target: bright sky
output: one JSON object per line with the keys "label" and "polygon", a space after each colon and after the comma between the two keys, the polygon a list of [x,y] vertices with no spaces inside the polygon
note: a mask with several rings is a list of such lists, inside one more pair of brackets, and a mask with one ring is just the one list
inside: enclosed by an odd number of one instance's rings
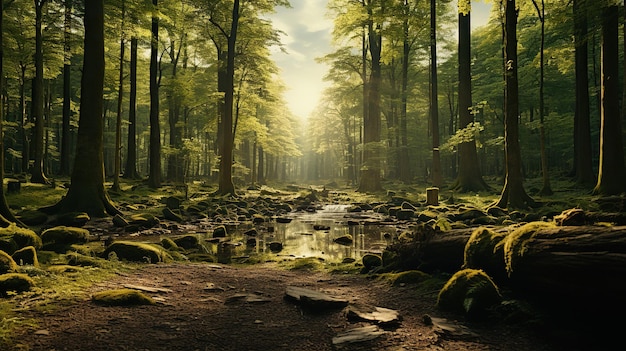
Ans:
{"label": "bright sky", "polygon": [[[276,28],[286,33],[282,38],[287,54],[283,53],[277,50],[272,55],[281,72],[281,76],[287,88],[284,97],[292,113],[303,119],[308,118],[320,99],[323,91],[329,85],[322,80],[328,69],[326,65],[318,63],[314,60],[332,52],[331,40],[332,22],[326,15],[326,8],[327,0],[291,0],[292,8],[287,9],[281,7],[270,17]],[[472,1],[472,27],[480,26],[486,23],[491,5],[480,1]]]}

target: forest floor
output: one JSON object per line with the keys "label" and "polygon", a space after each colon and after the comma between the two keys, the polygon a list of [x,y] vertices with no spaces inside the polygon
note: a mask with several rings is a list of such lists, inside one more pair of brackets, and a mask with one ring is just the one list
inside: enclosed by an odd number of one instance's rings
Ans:
{"label": "forest floor", "polygon": [[[50,309],[25,311],[20,317],[36,320],[36,324],[22,330],[14,339],[14,350],[277,350],[510,350],[521,351],[562,350],[537,334],[522,327],[503,324],[496,321],[477,323],[457,322],[454,316],[443,315],[435,309],[436,291],[419,293],[415,285],[395,286],[384,280],[374,280],[364,275],[352,274],[331,274],[327,272],[303,270],[288,270],[271,263],[246,266],[199,264],[167,264],[147,265],[89,287],[87,293],[133,285],[162,290],[150,294],[159,302],[155,305],[124,307],[109,307],[96,305],[88,298],[58,305]],[[400,313],[401,321],[397,325],[381,329],[382,334],[373,340],[343,345],[333,345],[333,339],[348,329],[364,326],[369,323],[349,321],[344,310],[336,309],[311,311],[284,299],[286,286],[297,286],[325,292],[357,303],[394,309]],[[424,323],[424,315],[445,318],[463,333],[447,332]],[[258,297],[247,302],[243,294]]]}
{"label": "forest floor", "polygon": [[[341,265],[333,266],[328,262],[321,267],[295,269],[283,260],[276,259],[254,264],[228,264],[176,262],[153,264],[132,264],[118,263],[109,269],[77,267],[62,274],[43,273],[49,283],[27,294],[15,296],[0,303],[0,349],[15,350],[245,350],[372,350],[379,351],[422,350],[499,350],[524,351],[596,349],[595,342],[605,341],[607,334],[598,334],[598,329],[571,328],[558,319],[547,319],[533,325],[508,323],[498,317],[478,322],[438,310],[436,304],[438,291],[449,276],[440,275],[438,285],[424,286],[411,283],[395,285],[383,277],[369,274],[358,274],[355,269],[345,271]],[[346,308],[311,310],[284,298],[289,286],[303,287],[348,300],[349,306],[364,305],[397,310],[401,319],[399,323],[376,327],[373,340],[351,343],[337,343],[342,335],[355,328],[372,326],[371,322],[355,321],[348,318]],[[144,291],[157,302],[153,305],[131,306],[101,306],[91,300],[95,292],[130,287]],[[64,194],[64,190],[35,189],[23,196],[10,198],[11,203],[27,209],[40,201],[53,202]],[[142,204],[144,210],[160,210],[163,205],[155,194],[142,195],[132,190],[117,196],[117,202],[135,203],[140,199],[151,199]],[[350,192],[344,202],[371,201]],[[493,199],[475,195],[469,201],[479,200],[484,204]],[[96,228],[101,235],[113,229],[109,218],[109,227]],[[595,319],[590,324],[605,325],[607,320]],[[564,206],[575,202],[562,200]]]}

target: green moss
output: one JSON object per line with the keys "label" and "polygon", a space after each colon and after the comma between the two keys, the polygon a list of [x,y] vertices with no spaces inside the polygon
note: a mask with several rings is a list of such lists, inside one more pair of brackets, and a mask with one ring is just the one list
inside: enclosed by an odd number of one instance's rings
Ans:
{"label": "green moss", "polygon": [[31,265],[36,267],[40,266],[35,248],[32,246],[27,246],[15,252],[12,256],[15,262],[21,265]]}
{"label": "green moss", "polygon": [[375,267],[379,267],[382,266],[383,260],[381,256],[379,255],[371,254],[367,254],[362,257],[362,261],[364,268],[368,270],[368,271]]}
{"label": "green moss", "polygon": [[109,258],[113,253],[118,259],[136,262],[151,263],[165,262],[171,260],[168,254],[164,250],[148,244],[128,241],[118,241],[111,244],[103,253],[104,257]]}
{"label": "green moss", "polygon": [[75,273],[81,272],[84,269],[81,267],[79,267],[71,265],[52,265],[47,268],[48,271],[53,274]]}
{"label": "green moss", "polygon": [[0,250],[0,274],[3,274],[16,271],[18,268],[18,266],[14,259],[8,254],[5,252]]}
{"label": "green moss", "polygon": [[49,244],[66,245],[87,243],[89,236],[90,232],[86,229],[74,227],[60,226],[50,228],[43,231],[41,235],[41,238],[44,244],[48,245]]}
{"label": "green moss", "polygon": [[15,273],[10,273],[6,274],[0,275],[0,295],[5,295],[9,292],[20,292],[29,291],[35,284],[33,280],[29,276],[25,274]]}
{"label": "green moss", "polygon": [[81,227],[85,225],[91,218],[87,213],[83,212],[72,212],[59,215],[56,220],[56,223],[62,226],[77,227]]}
{"label": "green moss", "polygon": [[171,238],[166,237],[161,240],[161,246],[167,250],[171,251],[180,249],[178,246]]}
{"label": "green moss", "polygon": [[153,299],[139,291],[131,289],[118,289],[114,290],[103,291],[93,294],[92,301],[97,304],[109,306],[121,306],[144,305],[154,305],[155,303]]}
{"label": "green moss", "polygon": [[151,228],[159,224],[160,220],[152,214],[146,213],[139,214],[135,214],[130,217],[129,225],[136,226],[140,228]]}
{"label": "green moss", "polygon": [[69,253],[65,255],[68,265],[74,266],[91,267],[96,267],[105,268],[110,266],[110,262],[104,259],[78,253],[79,252],[72,252],[74,253]]}
{"label": "green moss", "polygon": [[196,262],[204,262],[213,263],[217,262],[217,258],[213,255],[206,253],[192,253],[194,254],[190,254],[186,257],[191,261]]}
{"label": "green moss", "polygon": [[399,286],[407,284],[418,284],[430,279],[431,276],[428,274],[418,270],[411,270],[409,271],[405,271],[397,273],[389,273],[385,274],[386,278],[395,286]]}
{"label": "green moss", "polygon": [[173,240],[176,246],[182,248],[186,250],[190,250],[199,248],[200,244],[200,242],[198,236],[189,234],[181,237],[176,238]]}
{"label": "green moss", "polygon": [[482,227],[474,230],[471,235],[466,244],[464,252],[464,268],[482,269],[492,277],[503,278],[505,271],[503,247],[505,238],[507,237],[507,233],[499,233],[487,228]]}
{"label": "green moss", "polygon": [[42,246],[42,242],[40,237],[33,231],[29,229],[19,227],[12,223],[8,227],[0,228],[0,237],[11,238],[16,244],[18,249],[28,246],[32,246],[39,250]]}
{"label": "green moss", "polygon": [[325,265],[323,259],[315,257],[308,257],[304,258],[299,258],[285,262],[285,267],[290,270],[299,270],[314,271],[318,271],[323,269]]}
{"label": "green moss", "polygon": [[501,302],[501,296],[497,287],[490,277],[483,270],[469,269],[464,269],[454,274],[446,283],[439,293],[437,301],[437,307],[446,310],[464,313],[471,317],[483,317],[488,308]]}
{"label": "green moss", "polygon": [[527,243],[532,240],[537,231],[543,229],[556,227],[556,224],[552,222],[530,222],[516,229],[505,238],[503,247],[506,271],[510,275],[514,271],[516,259],[524,255],[524,253]]}

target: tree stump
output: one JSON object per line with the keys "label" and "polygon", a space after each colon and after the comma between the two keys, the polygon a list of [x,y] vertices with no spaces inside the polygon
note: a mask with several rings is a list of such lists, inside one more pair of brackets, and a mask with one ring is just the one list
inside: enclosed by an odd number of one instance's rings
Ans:
{"label": "tree stump", "polygon": [[427,196],[426,203],[428,205],[436,206],[440,203],[438,201],[439,199],[439,188],[436,187],[426,188],[426,198]]}

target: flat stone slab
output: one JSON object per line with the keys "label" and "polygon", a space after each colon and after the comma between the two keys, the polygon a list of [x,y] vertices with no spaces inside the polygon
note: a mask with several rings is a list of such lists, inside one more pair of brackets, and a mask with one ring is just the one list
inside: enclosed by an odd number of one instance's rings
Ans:
{"label": "flat stone slab", "polygon": [[261,295],[255,294],[240,293],[227,297],[224,303],[227,304],[232,304],[238,302],[242,302],[254,304],[267,303],[271,302],[271,299],[268,298]]}
{"label": "flat stone slab", "polygon": [[129,284],[125,284],[124,287],[130,289],[137,290],[145,292],[154,293],[169,293],[173,292],[173,290],[165,288],[153,287]]}
{"label": "flat stone slab", "polygon": [[332,296],[322,292],[300,287],[288,286],[285,293],[285,298],[292,301],[308,307],[338,308],[343,308],[348,304],[348,300]]}
{"label": "flat stone slab", "polygon": [[350,329],[340,333],[332,339],[332,345],[340,347],[347,344],[351,344],[361,342],[372,340],[386,333],[375,325],[368,326]]}
{"label": "flat stone slab", "polygon": [[360,304],[361,305],[350,305],[347,309],[347,318],[350,319],[361,320],[383,325],[397,324],[400,323],[401,319],[400,313],[396,310],[375,306],[364,305]]}
{"label": "flat stone slab", "polygon": [[460,340],[469,340],[474,339],[479,337],[479,335],[471,331],[468,327],[461,325],[456,324],[447,320],[448,319],[433,317],[429,317],[431,321],[433,327],[433,331],[438,335],[444,338],[448,338]]}

